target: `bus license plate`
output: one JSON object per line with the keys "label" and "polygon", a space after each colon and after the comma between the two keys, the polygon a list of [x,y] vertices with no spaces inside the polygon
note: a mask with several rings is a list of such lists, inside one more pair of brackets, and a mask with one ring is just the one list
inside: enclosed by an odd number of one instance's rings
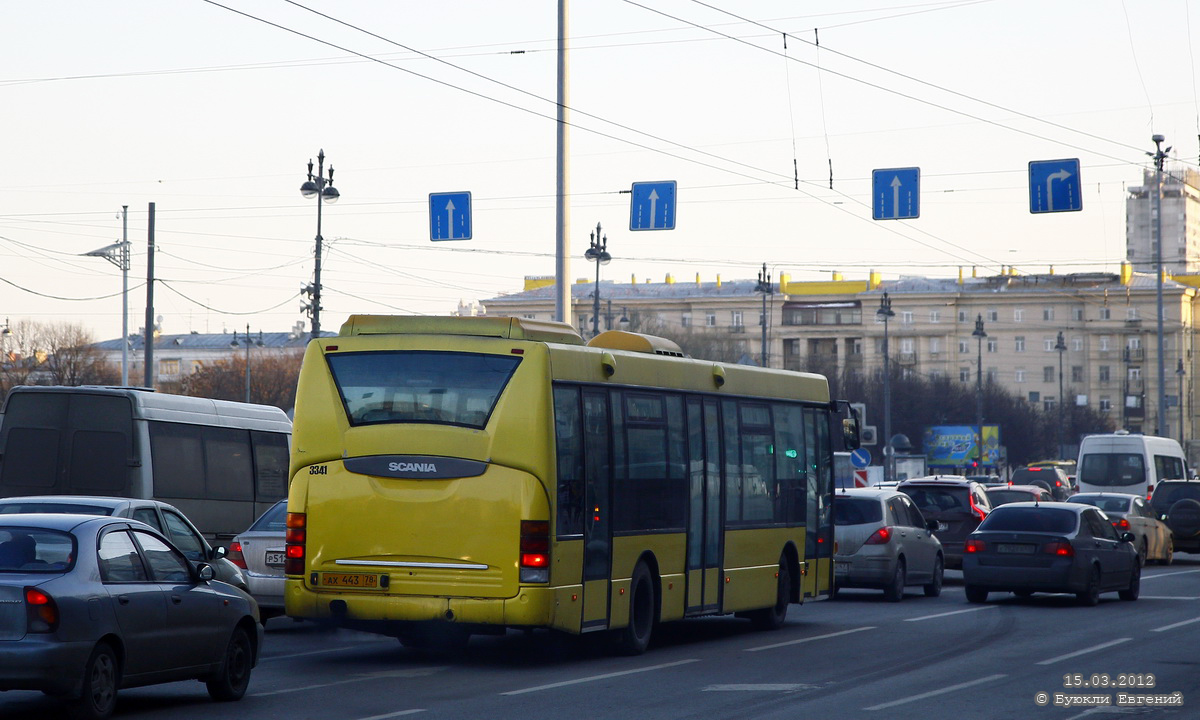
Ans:
{"label": "bus license plate", "polygon": [[273,567],[278,566],[280,567],[284,565],[285,555],[284,551],[267,551],[265,555],[265,564]]}
{"label": "bus license plate", "polygon": [[379,576],[371,574],[343,573],[321,573],[320,578],[320,585],[327,587],[342,587],[368,589],[379,589]]}

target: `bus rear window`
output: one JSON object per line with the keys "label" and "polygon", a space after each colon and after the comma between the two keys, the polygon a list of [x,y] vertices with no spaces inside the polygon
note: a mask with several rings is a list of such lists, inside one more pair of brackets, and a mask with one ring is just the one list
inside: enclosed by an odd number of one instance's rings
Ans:
{"label": "bus rear window", "polygon": [[326,357],[351,425],[414,422],[456,425],[482,429],[520,361],[520,357],[466,353],[415,351],[377,352],[333,354]]}

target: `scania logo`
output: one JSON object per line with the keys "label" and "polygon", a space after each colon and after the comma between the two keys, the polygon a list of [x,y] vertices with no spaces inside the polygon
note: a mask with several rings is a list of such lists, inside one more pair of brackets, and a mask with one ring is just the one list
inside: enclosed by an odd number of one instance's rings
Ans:
{"label": "scania logo", "polygon": [[435,463],[399,462],[391,462],[388,466],[389,470],[395,472],[406,472],[437,473],[437,467]]}

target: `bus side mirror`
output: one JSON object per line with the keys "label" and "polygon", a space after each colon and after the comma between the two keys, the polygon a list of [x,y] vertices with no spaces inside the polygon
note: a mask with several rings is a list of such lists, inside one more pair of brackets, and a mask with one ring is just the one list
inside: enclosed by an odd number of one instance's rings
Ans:
{"label": "bus side mirror", "polygon": [[853,417],[849,418],[844,418],[842,422],[844,447],[848,450],[854,450],[860,448],[860,438],[858,422],[857,418]]}

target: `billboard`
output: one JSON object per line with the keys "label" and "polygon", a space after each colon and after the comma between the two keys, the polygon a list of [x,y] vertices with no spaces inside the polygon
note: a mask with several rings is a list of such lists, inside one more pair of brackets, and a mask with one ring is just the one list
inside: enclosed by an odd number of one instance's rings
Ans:
{"label": "billboard", "polygon": [[923,447],[929,466],[966,466],[976,461],[982,466],[989,467],[997,466],[1000,454],[1000,440],[999,425],[983,425],[981,434],[977,432],[978,426],[964,425],[948,425],[927,427],[923,437]]}

